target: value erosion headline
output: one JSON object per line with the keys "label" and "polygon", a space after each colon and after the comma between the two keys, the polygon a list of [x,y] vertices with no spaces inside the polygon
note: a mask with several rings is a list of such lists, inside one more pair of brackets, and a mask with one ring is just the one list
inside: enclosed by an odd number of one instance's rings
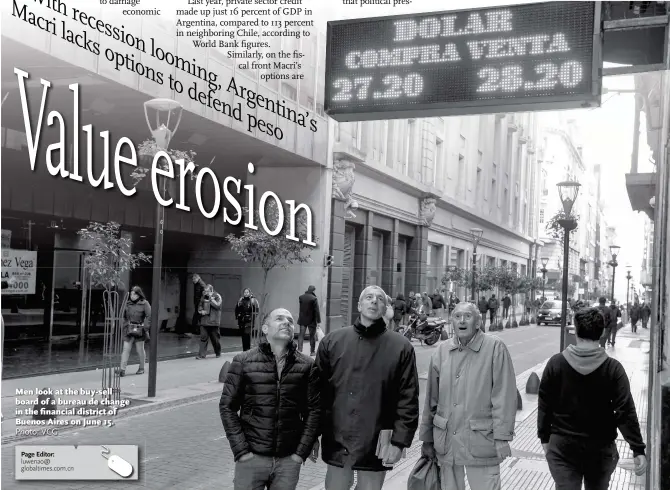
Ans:
{"label": "value erosion headline", "polygon": [[[227,201],[235,210],[235,215],[231,216],[224,206],[223,213],[224,222],[234,226],[241,224],[243,214],[240,202],[228,189],[232,186],[238,196],[241,192],[242,180],[227,176],[221,185],[214,171],[208,167],[202,167],[196,174],[195,192],[198,210],[207,219],[216,218],[221,208],[221,188]],[[79,84],[73,84],[68,86],[73,93],[73,109],[74,119],[72,167],[71,171],[67,170],[65,154],[65,137],[66,125],[62,115],[56,110],[49,111],[46,123],[51,128],[57,121],[60,133],[58,141],[47,146],[45,157],[47,170],[51,176],[83,182],[79,164]],[[192,209],[185,204],[185,181],[187,176],[192,178],[195,170],[195,163],[179,159],[173,162],[167,151],[160,150],[154,154],[150,173],[152,188],[155,199],[163,207],[171,206],[174,201],[171,197],[166,200],[160,192],[158,176],[170,179],[175,179],[174,163],[178,167],[179,199],[175,204],[177,209],[188,212]],[[18,68],[14,68],[18,81],[31,168],[34,172],[43,123],[47,96],[51,83],[41,78],[43,88],[38,118],[35,125],[28,106],[25,81],[30,77],[28,73]],[[104,182],[104,190],[113,188],[115,184],[110,181],[109,131],[99,132],[104,146],[103,170],[99,176],[94,176],[92,148],[93,148],[92,124],[80,127],[86,135],[86,170],[88,183],[96,189]],[[278,236],[284,227],[285,217],[282,202],[274,192],[268,191],[263,193],[259,201],[259,221],[264,231],[271,236]],[[138,191],[135,187],[127,188],[122,180],[121,163],[137,167],[137,151],[132,141],[126,136],[118,140],[114,153],[113,170],[117,187],[124,196],[131,197]],[[306,222],[306,237],[302,238],[304,244],[314,247],[312,210],[304,203],[296,205],[295,200],[286,200],[289,216],[289,228],[286,238],[299,243],[302,237],[296,236],[296,216],[301,210],[305,212]],[[244,185],[247,195],[246,207],[248,211],[244,227],[256,230],[254,206],[254,185]],[[203,181],[207,176],[211,179],[215,190],[214,203],[208,211],[205,207],[202,196]],[[275,229],[270,229],[264,215],[268,199],[274,200],[278,211],[278,218]],[[130,157],[121,154],[126,144],[130,149]],[[248,172],[253,174],[255,170],[253,163],[248,163]]]}

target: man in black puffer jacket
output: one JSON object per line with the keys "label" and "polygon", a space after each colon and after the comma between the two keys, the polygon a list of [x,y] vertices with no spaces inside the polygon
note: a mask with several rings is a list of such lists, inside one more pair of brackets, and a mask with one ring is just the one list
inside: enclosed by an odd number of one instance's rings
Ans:
{"label": "man in black puffer jacket", "polygon": [[284,309],[275,309],[262,321],[262,330],[267,339],[257,347],[236,356],[229,368],[219,405],[222,422],[236,462],[234,481],[234,490],[246,490],[269,487],[279,490],[295,490],[299,478],[301,465],[309,457],[316,462],[316,442],[319,434],[321,405],[319,390],[319,378],[312,359],[297,351],[294,341],[294,322],[290,312]]}

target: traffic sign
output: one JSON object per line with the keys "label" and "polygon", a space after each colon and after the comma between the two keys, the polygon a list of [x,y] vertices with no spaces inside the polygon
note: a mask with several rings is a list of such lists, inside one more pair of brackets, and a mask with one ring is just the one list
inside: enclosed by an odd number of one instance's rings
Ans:
{"label": "traffic sign", "polygon": [[368,120],[586,107],[594,107],[600,105],[601,67],[600,2],[579,1],[526,4],[504,7],[337,21],[328,23],[325,100],[325,112],[338,121]]}

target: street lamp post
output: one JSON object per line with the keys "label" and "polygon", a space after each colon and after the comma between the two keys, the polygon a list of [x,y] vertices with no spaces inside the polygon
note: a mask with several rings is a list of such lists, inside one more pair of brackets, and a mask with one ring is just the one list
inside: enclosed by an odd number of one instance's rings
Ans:
{"label": "street lamp post", "polygon": [[616,267],[618,266],[617,257],[621,246],[614,245],[610,245],[610,251],[612,256],[612,260],[608,263],[612,268],[612,279],[611,298],[611,302],[614,303],[614,295],[615,279]]}
{"label": "street lamp post", "polygon": [[543,284],[542,295],[543,301],[545,300],[546,296],[545,297],[546,279],[546,275],[548,271],[546,267],[549,261],[549,257],[542,257],[541,259],[542,267],[539,272],[542,272]]}
{"label": "street lamp post", "polygon": [[477,246],[483,234],[483,230],[478,228],[471,228],[470,231],[472,238],[473,248],[472,269],[471,300],[474,304],[475,299],[476,279],[476,272],[477,250]]}
{"label": "street lamp post", "polygon": [[627,312],[631,311],[630,310],[629,296],[630,290],[630,281],[632,277],[630,266],[627,266],[627,276],[626,274],[627,283],[626,305]]}
{"label": "street lamp post", "polygon": [[[162,260],[164,213],[164,207],[157,201],[155,215],[155,236],[153,257],[151,314],[150,337],[149,375],[148,382],[148,397],[156,397],[156,391],[159,322],[160,310],[160,299]],[[180,103],[172,99],[161,98],[150,100],[144,103],[144,111],[147,124],[159,150],[166,151],[179,125],[182,115],[183,109]],[[162,179],[160,191],[163,199],[165,198],[166,179]],[[155,111],[155,125],[152,125],[149,115],[151,110]],[[166,117],[167,121],[161,122],[162,116]],[[171,120],[174,125],[171,129]]]}
{"label": "street lamp post", "polygon": [[562,292],[561,324],[560,337],[560,352],[563,352],[565,345],[565,337],[567,316],[568,286],[569,245],[569,239],[570,231],[577,227],[577,223],[575,219],[571,217],[572,208],[579,192],[580,183],[572,181],[565,181],[557,184],[558,189],[561,202],[564,208],[565,218],[557,221],[564,230],[564,237]]}

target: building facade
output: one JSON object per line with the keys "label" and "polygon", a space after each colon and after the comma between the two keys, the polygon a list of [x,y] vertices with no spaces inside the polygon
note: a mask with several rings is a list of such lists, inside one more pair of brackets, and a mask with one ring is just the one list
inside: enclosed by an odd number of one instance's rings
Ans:
{"label": "building facade", "polygon": [[498,114],[481,116],[417,119],[333,124],[333,201],[331,223],[331,250],[335,265],[330,269],[328,317],[331,329],[350,324],[356,315],[358,297],[365,285],[378,284],[393,296],[442,288],[464,299],[472,294],[465,289],[442,283],[448,266],[467,268],[472,266],[473,246],[469,229],[482,228],[483,235],[477,250],[477,266],[507,266],[525,275],[530,267],[532,243],[537,240],[540,163],[536,151],[537,130],[534,114]]}

